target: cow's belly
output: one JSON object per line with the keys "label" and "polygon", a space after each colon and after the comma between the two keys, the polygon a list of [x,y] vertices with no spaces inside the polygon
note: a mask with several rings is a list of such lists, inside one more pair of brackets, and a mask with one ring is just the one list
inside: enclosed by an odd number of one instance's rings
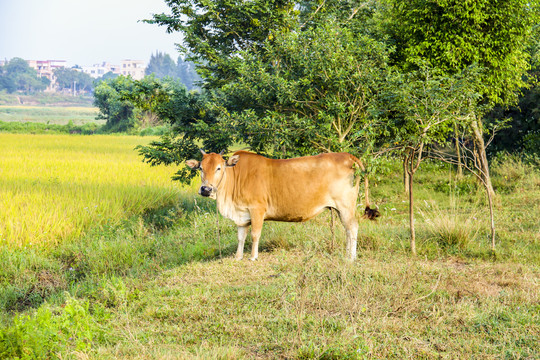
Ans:
{"label": "cow's belly", "polygon": [[314,217],[318,215],[325,210],[329,206],[325,204],[310,208],[300,207],[292,207],[270,208],[267,211],[265,215],[265,219],[274,221],[297,222],[301,222],[309,220]]}
{"label": "cow's belly", "polygon": [[225,204],[219,205],[219,210],[221,215],[231,220],[238,226],[245,226],[250,225],[251,221],[251,217],[248,209],[244,207],[239,207],[229,203],[230,204]]}

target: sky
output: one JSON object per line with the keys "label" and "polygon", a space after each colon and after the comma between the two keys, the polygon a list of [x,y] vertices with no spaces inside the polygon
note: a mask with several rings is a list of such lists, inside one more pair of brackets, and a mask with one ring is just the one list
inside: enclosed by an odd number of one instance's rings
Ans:
{"label": "sky", "polygon": [[179,54],[175,44],[181,42],[181,33],[167,34],[165,27],[138,22],[140,20],[149,19],[153,13],[171,13],[163,0],[0,0],[0,60],[10,59],[18,57],[28,60],[66,60],[68,65],[89,66],[103,62],[119,64],[122,59],[142,60],[148,62],[152,53],[157,51],[168,53],[175,61]]}

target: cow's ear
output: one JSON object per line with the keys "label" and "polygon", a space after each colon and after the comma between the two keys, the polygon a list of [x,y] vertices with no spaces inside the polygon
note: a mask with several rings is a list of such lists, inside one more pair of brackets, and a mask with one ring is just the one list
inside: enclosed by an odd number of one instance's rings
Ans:
{"label": "cow's ear", "polygon": [[227,166],[231,167],[236,165],[240,157],[239,155],[232,155],[227,161]]}
{"label": "cow's ear", "polygon": [[196,160],[187,160],[186,163],[186,165],[190,167],[190,168],[194,170],[200,168],[200,162]]}

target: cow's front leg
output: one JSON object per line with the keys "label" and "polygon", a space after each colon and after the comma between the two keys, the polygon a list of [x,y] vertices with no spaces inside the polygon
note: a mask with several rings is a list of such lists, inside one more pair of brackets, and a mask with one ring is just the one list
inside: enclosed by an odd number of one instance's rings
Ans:
{"label": "cow's front leg", "polygon": [[264,219],[264,211],[251,211],[251,227],[252,245],[252,249],[251,256],[250,260],[255,261],[258,257],[258,252],[259,240],[261,235]]}
{"label": "cow's front leg", "polygon": [[238,246],[236,254],[236,260],[241,260],[243,257],[244,245],[247,234],[248,228],[248,226],[238,226],[238,231],[237,235],[238,239]]}

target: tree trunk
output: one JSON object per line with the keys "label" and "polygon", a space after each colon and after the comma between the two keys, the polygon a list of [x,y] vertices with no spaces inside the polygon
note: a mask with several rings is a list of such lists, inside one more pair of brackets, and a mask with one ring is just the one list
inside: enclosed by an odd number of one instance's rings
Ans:
{"label": "tree trunk", "polygon": [[403,160],[403,178],[404,190],[405,194],[409,194],[409,185],[410,179],[409,181],[409,176],[407,168],[407,157],[404,157]]}
{"label": "tree trunk", "polygon": [[474,120],[471,124],[471,128],[473,131],[474,140],[478,154],[478,160],[482,178],[485,184],[484,184],[489,195],[493,198],[495,197],[494,190],[491,181],[489,169],[489,165],[485,149],[485,144],[483,138],[483,132],[481,126],[478,122],[478,120]]}
{"label": "tree trunk", "polygon": [[495,252],[495,229],[494,212],[493,199],[491,194],[488,189],[488,188],[484,182],[484,187],[485,187],[488,199],[490,214],[490,218],[491,238],[491,250],[494,255]]}
{"label": "tree trunk", "polygon": [[463,172],[462,159],[460,145],[459,140],[459,136],[457,124],[455,124],[454,130],[455,142],[455,146],[457,154],[457,176],[460,180],[463,176]]}
{"label": "tree trunk", "polygon": [[470,124],[473,131],[474,139],[476,146],[476,157],[481,171],[480,174],[482,182],[486,190],[489,205],[490,215],[491,241],[491,249],[494,254],[495,251],[495,232],[494,209],[493,201],[495,197],[495,193],[491,181],[489,169],[489,165],[485,149],[485,144],[483,138],[483,133],[481,125],[478,120],[475,120]]}
{"label": "tree trunk", "polygon": [[410,227],[410,231],[411,235],[410,244],[412,253],[415,257],[417,255],[416,248],[415,234],[414,215],[414,209],[413,186],[413,173],[407,173],[409,179],[408,183],[409,187],[408,189],[409,199],[409,209]]}

